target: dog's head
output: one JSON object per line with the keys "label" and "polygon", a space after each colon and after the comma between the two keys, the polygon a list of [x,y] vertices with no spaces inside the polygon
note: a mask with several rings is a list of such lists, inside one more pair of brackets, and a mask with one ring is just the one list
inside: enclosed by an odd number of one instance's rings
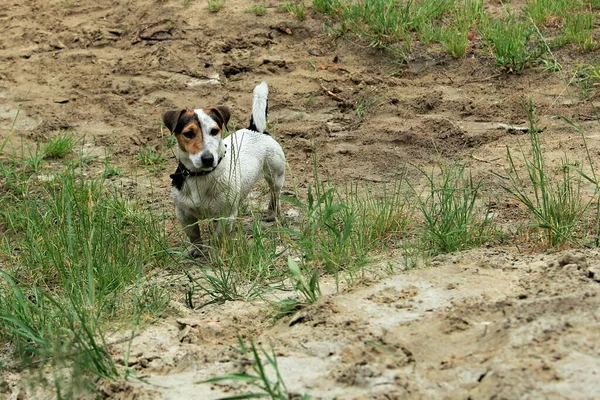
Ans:
{"label": "dog's head", "polygon": [[191,110],[167,111],[163,116],[163,121],[166,127],[175,135],[180,149],[190,160],[194,166],[199,169],[206,169],[215,168],[218,164],[219,158],[223,156],[225,150],[222,140],[223,129],[226,127],[230,117],[230,112],[228,108],[224,106],[220,106],[201,110]]}

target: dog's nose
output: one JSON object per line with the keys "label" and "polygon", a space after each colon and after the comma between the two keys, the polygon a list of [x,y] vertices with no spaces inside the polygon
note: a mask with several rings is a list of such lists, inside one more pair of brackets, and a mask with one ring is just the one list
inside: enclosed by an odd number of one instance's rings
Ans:
{"label": "dog's nose", "polygon": [[208,153],[201,155],[201,160],[204,166],[212,166],[214,161],[214,158],[212,154]]}

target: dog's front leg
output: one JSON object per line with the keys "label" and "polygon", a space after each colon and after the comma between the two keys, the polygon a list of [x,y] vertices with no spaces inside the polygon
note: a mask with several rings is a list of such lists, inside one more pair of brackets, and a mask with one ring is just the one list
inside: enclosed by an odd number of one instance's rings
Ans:
{"label": "dog's front leg", "polygon": [[202,242],[201,238],[200,229],[197,218],[178,209],[176,213],[178,220],[182,226],[191,243],[191,245],[188,251],[189,256],[195,258],[199,257],[203,254],[202,250]]}
{"label": "dog's front leg", "polygon": [[225,234],[230,235],[232,231],[237,217],[239,204],[238,202],[234,200],[229,207],[228,212],[229,216],[220,218],[216,220],[216,236],[219,241],[222,242],[224,238]]}
{"label": "dog's front leg", "polygon": [[232,231],[234,226],[237,215],[237,213],[233,214],[228,217],[221,218],[215,221],[216,223],[216,233],[218,240],[222,241],[225,234],[229,235]]}

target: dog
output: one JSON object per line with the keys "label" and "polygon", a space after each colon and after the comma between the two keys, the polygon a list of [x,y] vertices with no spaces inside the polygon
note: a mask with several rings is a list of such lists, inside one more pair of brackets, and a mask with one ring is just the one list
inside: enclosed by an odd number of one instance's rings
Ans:
{"label": "dog", "polygon": [[269,89],[267,83],[263,81],[254,88],[250,123],[248,129],[241,129],[223,139],[223,135],[230,118],[230,109],[225,106],[210,107],[206,109],[167,111],[163,116],[164,124],[176,138],[179,149],[177,170],[170,176],[172,180],[172,195],[178,220],[192,244],[189,253],[193,258],[202,255],[202,241],[198,221],[206,219],[216,219],[216,234],[219,239],[224,232],[230,233],[237,215],[239,207],[259,178],[264,177],[269,186],[270,198],[268,210],[273,218],[280,217],[280,193],[285,181],[285,157],[282,147],[266,130],[267,126],[268,98]]}

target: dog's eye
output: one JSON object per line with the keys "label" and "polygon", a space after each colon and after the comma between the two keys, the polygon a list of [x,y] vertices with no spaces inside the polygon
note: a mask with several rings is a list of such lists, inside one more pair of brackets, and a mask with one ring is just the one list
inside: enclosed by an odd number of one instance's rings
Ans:
{"label": "dog's eye", "polygon": [[192,131],[186,131],[182,133],[185,137],[190,139],[194,138],[194,132]]}
{"label": "dog's eye", "polygon": [[211,128],[210,134],[211,136],[215,136],[218,135],[219,131],[217,128],[213,128],[212,130]]}

